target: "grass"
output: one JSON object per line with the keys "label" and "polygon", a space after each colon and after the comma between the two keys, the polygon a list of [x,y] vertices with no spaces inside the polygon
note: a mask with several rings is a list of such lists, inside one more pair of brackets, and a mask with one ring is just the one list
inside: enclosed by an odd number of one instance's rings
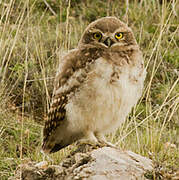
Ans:
{"label": "grass", "polygon": [[[179,98],[179,36],[178,38],[179,23],[178,19],[179,5],[175,0],[167,2],[166,0],[160,1],[147,0],[138,2],[137,0],[129,1],[105,0],[106,1],[88,0],[73,0],[69,1],[61,0],[54,1],[46,0],[30,0],[26,1],[18,0],[14,1],[10,0],[0,1],[0,148],[0,179],[6,179],[13,174],[17,166],[25,160],[29,159],[38,162],[43,160],[40,150],[44,115],[47,111],[53,88],[53,81],[56,69],[58,65],[61,53],[76,47],[81,35],[87,24],[100,17],[111,15],[126,21],[133,30],[136,38],[143,52],[148,73],[145,83],[144,93],[138,104],[133,110],[126,121],[116,133],[108,135],[107,138],[118,145],[123,149],[128,149],[152,159],[155,166],[155,171],[145,175],[150,179],[172,179],[179,168]],[[50,156],[54,164],[58,164],[65,155],[69,153],[70,147]]]}

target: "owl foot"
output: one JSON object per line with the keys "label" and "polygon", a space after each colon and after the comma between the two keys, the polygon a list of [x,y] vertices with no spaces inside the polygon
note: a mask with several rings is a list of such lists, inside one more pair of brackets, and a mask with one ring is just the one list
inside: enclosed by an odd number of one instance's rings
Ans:
{"label": "owl foot", "polygon": [[95,135],[98,140],[98,141],[101,145],[101,146],[105,147],[105,146],[113,148],[117,148],[115,145],[107,141],[106,140],[103,134],[99,133],[96,133]]}
{"label": "owl foot", "polygon": [[98,144],[94,144],[85,143],[78,145],[78,148],[77,148],[79,152],[83,152],[84,153],[89,152],[100,147]]}
{"label": "owl foot", "polygon": [[117,148],[115,145],[109,142],[105,141],[104,141],[100,143],[105,144],[103,145],[109,147],[113,148]]}
{"label": "owl foot", "polygon": [[96,149],[100,147],[98,141],[93,132],[89,131],[87,132],[86,132],[84,137],[82,138],[84,139],[80,139],[77,143],[78,148],[82,150],[82,148],[85,152],[90,151],[94,149]]}
{"label": "owl foot", "polygon": [[84,150],[86,152],[90,151],[94,149],[96,149],[100,147],[100,143],[96,142],[98,141],[93,141],[90,139],[82,139],[77,142],[78,149],[82,150],[83,151]]}

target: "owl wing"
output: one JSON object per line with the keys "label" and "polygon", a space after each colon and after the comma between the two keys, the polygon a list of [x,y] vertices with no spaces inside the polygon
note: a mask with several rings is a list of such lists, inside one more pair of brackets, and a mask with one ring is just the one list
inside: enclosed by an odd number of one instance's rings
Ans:
{"label": "owl wing", "polygon": [[[55,80],[54,90],[52,100],[48,114],[47,120],[45,121],[45,125],[43,131],[43,142],[42,149],[47,152],[55,152],[68,145],[72,143],[76,140],[74,134],[70,134],[72,132],[67,132],[66,126],[65,123],[67,122],[66,117],[66,109],[65,107],[68,102],[68,98],[70,94],[70,93],[75,92],[76,88],[77,90],[83,82],[87,76],[88,66],[89,64],[94,62],[94,60],[98,58],[98,54],[95,57],[96,51],[95,49],[89,50],[91,49],[79,50],[75,49],[70,52],[63,58],[58,70]],[[54,132],[59,126],[61,131],[57,138],[55,135],[54,136]],[[54,142],[59,138],[61,139],[60,143]],[[68,135],[69,133],[69,138],[68,139]],[[90,55],[93,54],[92,56]],[[63,130],[63,135],[62,133]]]}
{"label": "owl wing", "polygon": [[71,86],[73,85],[68,86],[68,82],[71,78],[73,75],[76,64],[75,63],[76,58],[73,57],[77,57],[78,51],[74,50],[70,52],[62,59],[55,80],[54,88],[52,100],[45,124],[43,131],[43,143],[42,148],[45,152],[48,149],[52,149],[54,145],[52,141],[51,137],[56,129],[58,127],[64,124],[66,117],[66,111],[65,107],[68,101],[68,95],[73,87]]}

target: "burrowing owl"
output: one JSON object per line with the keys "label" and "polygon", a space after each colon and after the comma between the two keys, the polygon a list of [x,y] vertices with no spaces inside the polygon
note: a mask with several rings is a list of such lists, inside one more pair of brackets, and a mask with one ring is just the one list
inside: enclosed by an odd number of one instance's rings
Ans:
{"label": "burrowing owl", "polygon": [[117,129],[124,120],[141,95],[146,72],[144,67],[142,54],[131,30],[126,24],[114,17],[104,17],[93,22],[86,28],[76,49],[69,52],[62,60],[56,75],[54,91],[51,106],[48,115],[48,119],[45,123],[44,132],[43,130],[44,136],[42,148],[44,152],[53,153],[78,140],[83,140],[96,143],[107,143],[105,140],[104,135]]}

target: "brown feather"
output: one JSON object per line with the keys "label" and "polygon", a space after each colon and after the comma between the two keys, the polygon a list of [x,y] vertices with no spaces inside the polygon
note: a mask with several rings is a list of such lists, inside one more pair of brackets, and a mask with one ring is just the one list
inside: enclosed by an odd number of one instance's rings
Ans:
{"label": "brown feather", "polygon": [[[141,94],[145,77],[145,72],[142,54],[138,46],[134,36],[130,28],[115,17],[105,17],[94,22],[89,25],[84,32],[78,45],[77,49],[70,51],[67,55],[62,58],[55,80],[53,98],[43,132],[44,136],[42,148],[46,152],[55,152],[76,141],[82,138],[92,139],[92,141],[100,141],[99,137],[103,137],[105,133],[110,132],[118,127],[123,122],[133,106],[136,104]],[[94,39],[93,34],[95,32],[101,32],[103,35],[100,41]],[[117,32],[123,33],[123,39],[118,40],[114,37]],[[106,38],[110,38],[112,45],[109,47],[104,44]]]}
{"label": "brown feather", "polygon": [[[58,89],[68,83],[69,79],[72,78],[75,72],[82,68],[86,69],[85,73],[80,74],[80,76],[75,77],[80,84],[84,81],[87,75],[85,74],[88,70],[88,65],[94,63],[94,60],[98,58],[101,55],[99,50],[96,49],[98,48],[87,48],[89,49],[84,48],[86,49],[75,50],[71,51],[68,55],[64,57],[63,62],[62,68],[63,70],[58,73],[55,79],[55,82],[54,93],[56,93]],[[68,102],[68,96],[69,96],[71,92],[75,92],[79,87],[78,85],[74,85],[67,90],[61,93],[54,94],[50,108],[48,114],[47,120],[45,121],[45,125],[43,131],[43,143],[42,148],[45,149],[47,148],[46,145],[50,139],[51,136],[56,129],[65,121],[66,117],[66,111],[65,107]]]}

